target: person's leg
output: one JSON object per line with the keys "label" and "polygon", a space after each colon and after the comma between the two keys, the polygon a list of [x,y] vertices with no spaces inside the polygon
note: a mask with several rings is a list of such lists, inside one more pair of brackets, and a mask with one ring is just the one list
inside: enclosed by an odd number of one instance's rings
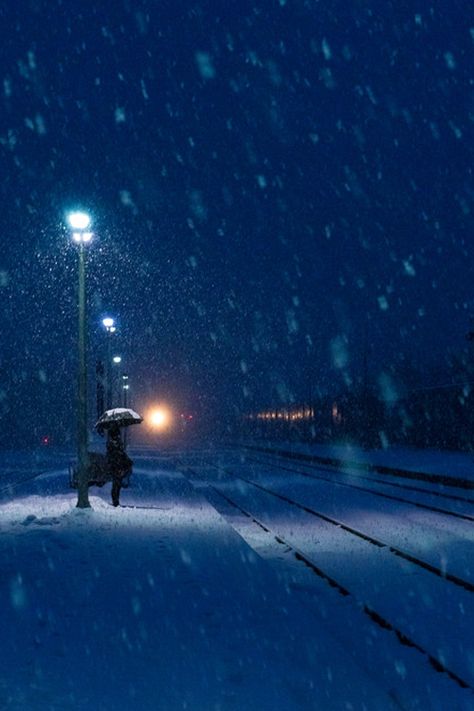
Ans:
{"label": "person's leg", "polygon": [[119,506],[119,500],[121,484],[120,478],[115,477],[113,478],[112,487],[112,502],[114,506]]}

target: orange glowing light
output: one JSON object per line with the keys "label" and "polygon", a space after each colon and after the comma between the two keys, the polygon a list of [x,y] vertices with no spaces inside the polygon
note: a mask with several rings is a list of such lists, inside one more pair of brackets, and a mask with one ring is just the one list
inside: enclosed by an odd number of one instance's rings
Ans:
{"label": "orange glowing light", "polygon": [[160,406],[153,409],[149,411],[147,418],[148,423],[153,429],[162,430],[166,428],[170,425],[171,421],[171,416],[169,411],[165,408]]}

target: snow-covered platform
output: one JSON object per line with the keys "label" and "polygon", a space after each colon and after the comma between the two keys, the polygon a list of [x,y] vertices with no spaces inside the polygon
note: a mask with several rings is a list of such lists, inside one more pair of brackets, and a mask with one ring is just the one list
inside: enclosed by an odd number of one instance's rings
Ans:
{"label": "snow-covered platform", "polygon": [[3,481],[0,490],[1,619],[0,708],[10,711],[72,709],[79,711],[163,710],[222,711],[314,711],[471,710],[474,667],[469,629],[472,591],[469,550],[472,545],[470,500],[448,493],[446,500],[430,490],[389,488],[388,484],[299,467],[291,470],[267,457],[262,464],[242,451],[198,447],[187,451],[136,451],[132,486],[122,492],[120,509],[110,506],[110,485],[91,489],[91,510],[76,509],[76,492],[68,489],[67,456],[53,453],[39,459],[0,454]]}
{"label": "snow-covered platform", "polygon": [[132,487],[122,493],[123,509],[110,507],[107,489],[91,490],[92,510],[75,509],[76,493],[68,491],[65,471],[50,471],[16,489],[0,502],[0,556],[3,564],[0,600],[2,636],[0,674],[0,708],[28,710],[64,709],[110,711],[133,708],[143,710],[280,709],[395,709],[386,690],[374,679],[364,676],[349,655],[294,604],[294,594],[182,475],[145,463],[137,466]]}

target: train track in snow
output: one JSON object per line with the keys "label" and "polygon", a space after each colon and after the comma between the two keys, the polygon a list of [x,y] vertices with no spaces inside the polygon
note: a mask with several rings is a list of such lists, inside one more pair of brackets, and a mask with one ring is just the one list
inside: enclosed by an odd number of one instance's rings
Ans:
{"label": "train track in snow", "polygon": [[[5,485],[0,488],[0,496],[5,493],[10,493],[24,484],[38,477],[48,473],[53,470],[45,469],[34,473],[22,478],[18,480],[12,481]],[[14,472],[5,472],[1,474],[2,478],[8,477],[9,473],[10,475]]]}
{"label": "train track in snow", "polygon": [[[391,477],[400,481],[392,481],[388,478],[376,478],[362,474],[359,468],[356,474],[352,472],[350,467],[336,465],[320,464],[309,461],[292,460],[291,456],[286,456],[276,453],[267,452],[265,453],[261,452],[260,455],[266,454],[267,460],[261,460],[267,464],[275,464],[275,461],[280,462],[284,462],[293,461],[292,466],[303,467],[307,470],[314,471],[324,471],[329,473],[353,477],[359,480],[382,485],[388,487],[425,494],[445,499],[474,505],[474,497],[464,496],[445,491],[447,485],[437,482],[426,481],[426,484],[432,488],[426,488],[407,483],[404,470],[395,470]],[[250,457],[245,455],[246,461],[252,460],[257,461],[255,455]],[[408,480],[413,481],[411,475]]]}
{"label": "train track in snow", "polygon": [[[431,668],[437,672],[445,675],[463,689],[474,692],[473,686],[445,664],[443,660],[428,650],[378,612],[365,601],[361,600],[342,583],[322,569],[311,556],[305,553],[279,533],[275,532],[270,526],[262,521],[253,513],[211,483],[206,483],[207,487],[231,507],[238,511],[278,544],[285,548],[286,553],[290,553],[297,562],[305,567],[343,597],[352,599],[358,609],[370,619],[371,623],[386,632],[393,634],[401,645],[411,648],[421,654],[429,663]],[[179,468],[182,472],[202,481],[202,475],[187,465]],[[374,545],[382,545],[388,548],[387,544],[380,543],[362,533],[357,533],[366,540],[374,541]],[[249,484],[255,485],[255,483],[238,476],[237,478]],[[342,529],[352,533],[353,529],[346,527]],[[335,524],[342,528],[341,524],[334,521]],[[301,504],[301,508],[307,509]]]}
{"label": "train track in snow", "polygon": [[[474,522],[474,515],[458,512],[405,498],[385,492],[377,491],[369,487],[358,484],[338,481],[334,477],[330,478],[319,475],[313,472],[309,472],[298,468],[286,466],[280,463],[270,462],[253,457],[247,457],[246,462],[254,462],[267,467],[274,467],[304,477],[326,482],[338,487],[358,490],[382,498],[408,504],[415,507],[431,511],[440,514]],[[407,490],[416,490],[418,494],[422,492],[429,496],[433,495],[442,497],[446,499],[453,499],[469,504],[474,504],[474,499],[470,499],[449,495],[444,495],[440,492],[431,492],[427,490],[414,487],[399,485],[395,484],[392,485]],[[382,483],[385,487],[388,483],[379,481],[375,483]],[[375,480],[367,478],[370,482]],[[357,475],[357,479],[362,478]]]}
{"label": "train track in snow", "polygon": [[341,530],[374,546],[383,549],[397,557],[413,564],[471,593],[474,593],[474,583],[463,579],[459,576],[449,573],[441,568],[425,561],[418,557],[410,553],[377,538],[326,514],[315,509],[290,497],[243,476],[236,474],[229,469],[225,468],[223,470],[232,477],[239,479],[247,484],[302,511],[336,527]]}
{"label": "train track in snow", "polygon": [[243,450],[258,452],[269,455],[278,456],[284,459],[329,467],[333,470],[347,472],[348,468],[359,471],[373,472],[387,476],[396,477],[404,479],[421,481],[442,486],[458,488],[465,490],[474,490],[474,480],[443,474],[404,469],[375,463],[347,460],[336,457],[331,457],[301,452],[291,452],[284,450],[254,445],[242,445]]}

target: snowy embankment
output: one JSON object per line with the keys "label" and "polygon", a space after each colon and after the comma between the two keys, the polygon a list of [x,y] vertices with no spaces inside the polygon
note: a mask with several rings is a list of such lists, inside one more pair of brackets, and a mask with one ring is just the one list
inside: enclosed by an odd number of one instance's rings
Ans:
{"label": "snowy embankment", "polygon": [[[63,464],[36,477],[18,485],[28,474],[24,462],[4,470],[0,509],[0,553],[2,564],[0,599],[2,637],[0,673],[0,708],[14,711],[57,709],[108,711],[133,708],[142,710],[281,709],[396,709],[389,691],[363,671],[337,641],[328,637],[308,610],[300,606],[294,592],[180,474],[138,458],[132,487],[122,493],[123,509],[110,507],[108,488],[91,490],[92,510],[75,509],[76,494],[67,487],[67,473]],[[7,487],[9,474],[17,486]]]}

